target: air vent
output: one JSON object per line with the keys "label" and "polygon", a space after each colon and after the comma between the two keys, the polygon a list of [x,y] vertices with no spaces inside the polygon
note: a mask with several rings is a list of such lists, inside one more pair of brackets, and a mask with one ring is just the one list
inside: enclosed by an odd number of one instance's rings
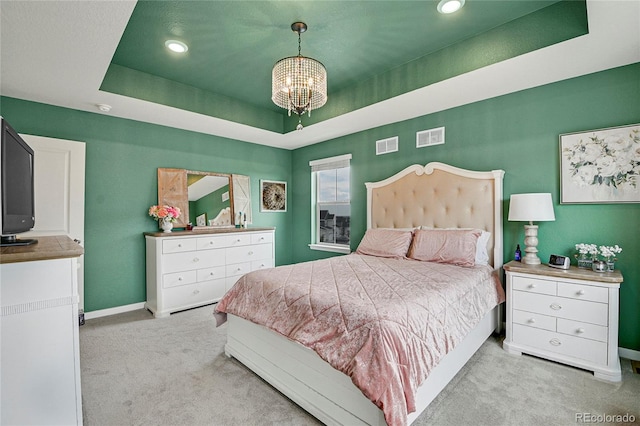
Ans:
{"label": "air vent", "polygon": [[416,133],[416,146],[417,148],[435,145],[444,144],[445,142],[445,127],[440,127],[432,129],[421,131]]}
{"label": "air vent", "polygon": [[398,136],[389,138],[376,141],[376,155],[385,154],[398,151]]}

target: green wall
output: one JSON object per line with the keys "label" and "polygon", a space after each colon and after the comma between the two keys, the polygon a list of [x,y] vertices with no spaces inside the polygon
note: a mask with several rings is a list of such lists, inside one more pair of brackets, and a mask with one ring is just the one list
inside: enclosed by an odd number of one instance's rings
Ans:
{"label": "green wall", "polygon": [[[170,167],[243,174],[251,177],[254,226],[276,226],[276,263],[283,264],[322,258],[332,254],[310,250],[310,160],[352,152],[352,249],[356,247],[365,230],[365,182],[383,179],[411,164],[440,161],[460,167],[479,170],[505,169],[504,192],[505,200],[514,192],[552,192],[555,204],[556,221],[540,223],[540,258],[547,258],[552,253],[572,255],[574,243],[619,244],[623,249],[617,265],[626,278],[621,288],[620,317],[620,346],[640,351],[640,204],[559,205],[559,134],[640,122],[640,63],[624,67],[524,91],[365,131],[292,151],[288,151],[150,124],[8,98],[1,98],[0,112],[18,132],[86,142],[85,269],[85,309],[91,311],[145,301],[144,239],[141,233],[157,230],[156,223],[147,216],[147,208],[157,201],[157,167]],[[287,213],[260,213],[257,203],[259,179],[288,180],[290,201]],[[446,126],[446,145],[415,149],[415,131]],[[508,205],[506,200],[504,231],[505,259],[511,259],[516,243],[523,244],[523,224],[506,221]],[[400,152],[375,156],[375,140],[398,135],[400,139]]]}
{"label": "green wall", "polygon": [[[617,264],[625,279],[620,291],[620,346],[640,351],[640,204],[559,205],[559,134],[637,123],[640,122],[640,63],[624,67],[540,87],[369,130],[293,151],[292,207],[296,214],[292,242],[293,263],[325,257],[333,254],[309,250],[308,245],[310,241],[310,160],[348,153],[352,153],[352,249],[356,248],[366,228],[366,194],[364,182],[381,180],[412,164],[439,161],[463,168],[478,170],[504,169],[506,173],[504,180],[504,257],[511,261],[516,244],[523,244],[524,234],[523,223],[506,221],[510,193],[551,192],[555,203],[556,221],[539,223],[539,254],[542,260],[553,254],[573,255],[575,243],[586,242],[609,245],[618,244],[623,248]],[[446,144],[419,149],[415,147],[415,132],[441,126],[446,126]],[[399,135],[399,152],[375,156],[375,140]]]}
{"label": "green wall", "polygon": [[250,175],[253,206],[253,226],[276,226],[276,262],[280,264],[291,263],[291,229],[292,213],[261,214],[257,203],[258,197],[259,179],[268,179],[290,181],[292,151],[273,148],[150,124],[3,97],[0,103],[0,114],[20,133],[86,142],[85,233],[85,308],[87,312],[146,301],[145,276],[145,249],[143,233],[158,231],[157,223],[147,215],[148,207],[157,203],[157,168],[162,167]]}

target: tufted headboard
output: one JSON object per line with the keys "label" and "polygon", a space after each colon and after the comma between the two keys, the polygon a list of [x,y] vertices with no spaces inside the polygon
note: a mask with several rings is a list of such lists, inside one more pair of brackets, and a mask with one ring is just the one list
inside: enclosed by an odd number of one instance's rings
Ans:
{"label": "tufted headboard", "polygon": [[367,193],[367,228],[414,228],[421,226],[440,228],[477,228],[491,232],[492,237],[489,246],[490,263],[496,268],[502,266],[503,253],[502,234],[502,182],[505,171],[497,170],[486,172],[469,171],[441,163],[433,162],[425,166],[413,165],[382,181],[366,183]]}

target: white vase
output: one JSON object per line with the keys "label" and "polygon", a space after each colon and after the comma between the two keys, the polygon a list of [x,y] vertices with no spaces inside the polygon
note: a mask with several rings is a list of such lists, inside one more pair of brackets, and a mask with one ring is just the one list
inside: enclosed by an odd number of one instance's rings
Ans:
{"label": "white vase", "polygon": [[170,219],[164,219],[160,221],[160,225],[163,230],[163,232],[168,233],[172,232],[173,224]]}

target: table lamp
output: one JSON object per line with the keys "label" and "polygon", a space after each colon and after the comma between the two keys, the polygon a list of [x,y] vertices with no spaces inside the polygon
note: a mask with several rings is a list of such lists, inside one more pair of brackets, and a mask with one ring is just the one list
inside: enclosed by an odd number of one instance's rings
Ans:
{"label": "table lamp", "polygon": [[533,224],[534,221],[555,221],[552,199],[550,193],[525,193],[523,194],[514,194],[510,196],[510,204],[508,218],[509,221],[520,221],[529,222],[529,224],[524,226],[525,230],[525,255],[522,259],[522,263],[529,264],[542,264],[537,254],[538,237],[537,239],[538,226]]}

